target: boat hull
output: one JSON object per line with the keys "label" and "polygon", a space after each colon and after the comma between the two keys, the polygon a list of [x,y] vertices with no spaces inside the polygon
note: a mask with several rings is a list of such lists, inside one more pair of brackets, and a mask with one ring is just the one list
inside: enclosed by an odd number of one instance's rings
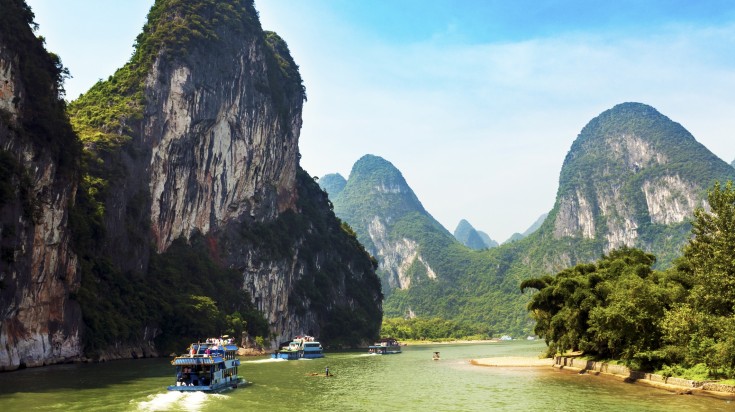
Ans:
{"label": "boat hull", "polygon": [[234,389],[241,386],[245,383],[243,379],[239,379],[226,382],[222,382],[214,385],[198,385],[194,386],[190,385],[189,386],[183,385],[180,386],[176,385],[171,385],[166,388],[170,391],[187,392],[205,392],[214,393],[219,392],[230,389]]}
{"label": "boat hull", "polygon": [[275,359],[296,360],[299,359],[299,352],[295,352],[291,351],[293,352],[277,352],[272,354],[271,356],[274,360]]}
{"label": "boat hull", "polygon": [[369,346],[369,354],[381,355],[385,355],[398,354],[402,353],[400,346],[394,346],[390,347],[384,346]]}
{"label": "boat hull", "polygon": [[402,353],[401,345],[396,339],[392,338],[385,338],[368,347],[370,354],[383,355],[394,354],[398,354]]}
{"label": "boat hull", "polygon": [[287,352],[278,352],[271,354],[271,358],[274,359],[295,360],[302,359],[310,359],[323,358],[325,354],[321,353],[309,352],[302,353],[304,352]]}

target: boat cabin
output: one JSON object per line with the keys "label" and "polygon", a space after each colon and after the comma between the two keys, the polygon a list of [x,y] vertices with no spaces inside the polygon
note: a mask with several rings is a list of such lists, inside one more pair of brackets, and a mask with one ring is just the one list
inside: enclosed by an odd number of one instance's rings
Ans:
{"label": "boat cabin", "polygon": [[238,347],[233,344],[205,343],[190,344],[187,354],[177,357],[171,362],[176,368],[176,384],[168,387],[169,390],[184,391],[215,391],[231,387],[237,387],[241,380],[238,374],[238,367],[240,363],[236,356]]}

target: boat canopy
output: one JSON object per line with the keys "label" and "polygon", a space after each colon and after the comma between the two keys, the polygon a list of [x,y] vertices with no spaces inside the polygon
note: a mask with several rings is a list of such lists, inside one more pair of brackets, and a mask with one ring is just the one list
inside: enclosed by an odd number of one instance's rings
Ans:
{"label": "boat canopy", "polygon": [[213,352],[222,351],[237,351],[238,347],[234,344],[220,345],[208,343],[197,343],[189,346],[194,349],[198,353],[208,349]]}
{"label": "boat canopy", "polygon": [[210,365],[224,362],[224,359],[220,357],[176,357],[172,362],[173,365]]}

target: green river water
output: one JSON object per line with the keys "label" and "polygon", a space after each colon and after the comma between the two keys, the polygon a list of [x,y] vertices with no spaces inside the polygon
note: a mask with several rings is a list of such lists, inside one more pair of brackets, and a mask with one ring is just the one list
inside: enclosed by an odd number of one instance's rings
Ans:
{"label": "green river water", "polygon": [[[544,350],[543,342],[512,341],[498,343],[409,346],[399,355],[373,356],[358,352],[328,352],[323,359],[292,361],[275,361],[263,358],[243,358],[240,373],[249,382],[246,386],[219,394],[166,392],[165,387],[173,381],[172,367],[167,359],[124,360],[99,364],[61,365],[0,374],[0,411],[244,411],[512,411],[735,411],[735,402],[699,396],[679,395],[641,385],[623,383],[614,379],[577,374],[552,368],[499,368],[472,366],[468,359],[503,356],[536,356]],[[441,361],[431,361],[433,351],[441,351]],[[328,378],[322,376],[327,365],[335,376]]]}

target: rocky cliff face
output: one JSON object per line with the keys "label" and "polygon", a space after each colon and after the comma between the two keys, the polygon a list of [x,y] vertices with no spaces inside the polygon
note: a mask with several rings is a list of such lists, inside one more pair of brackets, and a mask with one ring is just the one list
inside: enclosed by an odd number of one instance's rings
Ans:
{"label": "rocky cliff face", "polygon": [[[74,200],[75,174],[68,164],[74,162],[79,153],[70,126],[64,116],[64,103],[59,98],[59,84],[55,81],[61,69],[57,58],[48,54],[27,25],[32,18],[20,2],[2,1],[0,7],[4,15],[0,21],[0,134],[0,370],[11,370],[26,366],[35,366],[63,362],[76,357],[81,350],[79,305],[67,297],[79,287],[77,255],[72,251],[68,207]],[[59,160],[60,155],[68,156],[65,163]]]}
{"label": "rocky cliff face", "polygon": [[152,200],[150,213],[156,250],[162,252],[175,239],[181,236],[188,237],[195,231],[206,233],[247,215],[257,220],[273,220],[279,213],[294,207],[299,133],[301,125],[301,100],[296,98],[288,108],[287,122],[283,122],[271,96],[256,89],[256,85],[268,83],[267,47],[260,38],[252,36],[243,40],[235,54],[207,53],[190,62],[157,60],[146,81],[147,106],[141,142],[151,146],[149,195]]}
{"label": "rocky cliff face", "polygon": [[[41,137],[24,142],[22,126],[26,82],[16,75],[26,67],[0,37],[0,85],[0,117],[3,169],[11,170],[13,199],[3,198],[3,256],[9,264],[2,266],[2,324],[0,368],[9,369],[82,358],[87,355],[106,359],[155,355],[161,342],[190,339],[242,324],[240,316],[249,321],[248,327],[275,344],[297,334],[312,333],[333,344],[359,344],[375,337],[380,326],[382,297],[372,261],[355,239],[340,226],[323,191],[298,166],[298,141],[304,92],[298,71],[282,39],[261,29],[252,1],[159,1],[153,6],[131,62],[70,105],[71,120],[85,148],[85,162],[80,165],[80,144],[63,116],[64,104],[52,90],[66,128],[69,152],[38,144]],[[239,272],[244,295],[228,286],[231,272]],[[247,296],[262,315],[252,314],[240,297]],[[19,25],[31,35],[32,13]],[[17,6],[18,16],[29,9],[20,1],[4,0]],[[252,325],[259,315],[265,319],[267,331]],[[32,182],[32,191],[23,192],[24,178]],[[201,318],[202,307],[208,308],[210,319]]]}
{"label": "rocky cliff face", "polygon": [[[207,238],[209,252],[216,261],[241,273],[244,286],[256,308],[267,318],[272,344],[290,339],[293,335],[309,333],[331,341],[355,344],[376,334],[380,319],[380,291],[368,255],[339,228],[324,195],[315,194],[312,178],[299,179],[298,148],[304,92],[299,73],[284,41],[274,33],[262,32],[252,1],[211,2],[203,0],[192,6],[186,2],[158,2],[152,9],[146,29],[139,39],[138,54],[125,69],[134,71],[139,63],[151,62],[140,87],[143,98],[139,114],[133,114],[121,133],[107,125],[95,128],[111,135],[120,134],[121,147],[109,154],[123,170],[121,182],[106,192],[105,202],[107,228],[122,220],[145,223],[151,231],[135,234],[120,227],[105,239],[134,258],[115,262],[122,270],[139,270],[126,262],[138,262],[145,271],[147,252],[135,238],[150,238],[156,253],[164,253],[174,240],[201,234]],[[353,328],[363,335],[345,337],[349,330],[334,328],[336,313],[354,313],[359,310],[366,312],[365,328]],[[74,107],[75,123],[81,131],[91,124],[83,114],[96,104],[94,89]],[[178,18],[191,24],[185,36],[202,38],[183,43],[177,38],[166,38],[170,23]],[[328,267],[330,279],[314,286],[314,279],[325,275],[323,267]],[[310,296],[311,288],[323,289],[319,296]],[[104,169],[99,175],[115,175]],[[94,152],[96,145],[87,145]]]}
{"label": "rocky cliff face", "polygon": [[438,277],[427,261],[420,252],[420,246],[417,241],[408,237],[403,237],[393,240],[386,225],[377,214],[367,228],[371,240],[375,247],[375,254],[380,257],[379,268],[386,274],[385,279],[390,289],[407,289],[411,287],[412,278],[409,273],[411,269],[417,265],[421,266],[428,278],[434,280]]}
{"label": "rocky cliff face", "polygon": [[556,239],[571,237],[601,241],[604,252],[622,246],[635,246],[650,250],[658,240],[652,233],[670,227],[685,224],[692,215],[695,208],[705,206],[705,191],[716,180],[731,178],[733,174],[725,164],[700,144],[680,125],[673,122],[649,106],[636,103],[625,103],[610,109],[591,121],[582,131],[570,150],[562,168],[559,192],[553,214],[553,234]]}

